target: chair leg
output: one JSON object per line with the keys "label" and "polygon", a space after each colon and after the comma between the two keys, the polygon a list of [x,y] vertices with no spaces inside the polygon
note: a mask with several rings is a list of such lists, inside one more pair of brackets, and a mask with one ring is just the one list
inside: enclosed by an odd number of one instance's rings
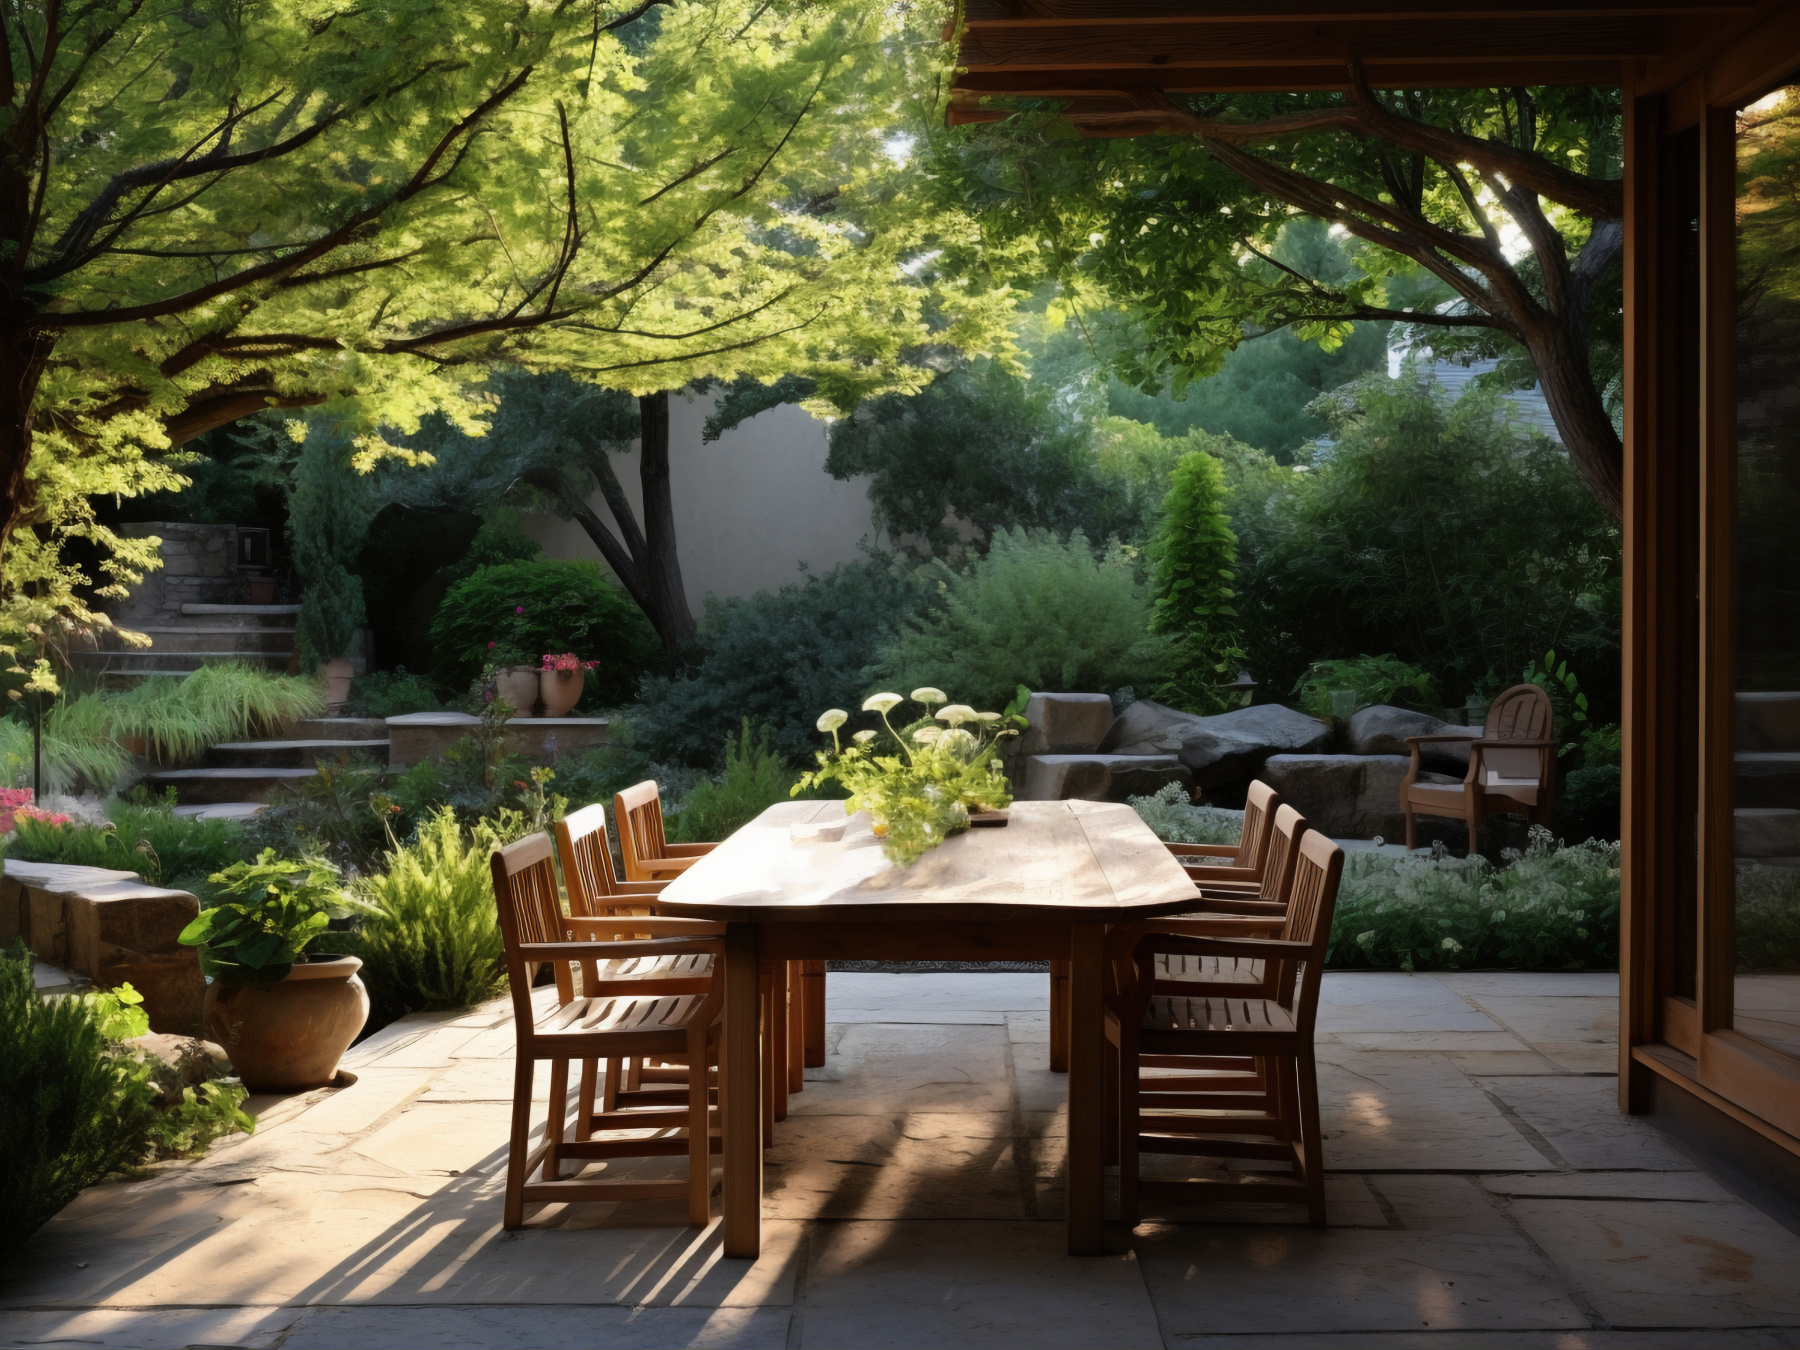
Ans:
{"label": "chair leg", "polygon": [[690,1027],[688,1035],[688,1191],[690,1224],[703,1227],[710,1222],[711,1163],[707,1039],[707,1027]]}
{"label": "chair leg", "polygon": [[[1109,1038],[1103,1046],[1103,1089],[1109,1108],[1119,1101],[1121,1078],[1119,1048]],[[1105,1163],[1116,1164],[1120,1161],[1120,1112],[1114,1108],[1105,1112],[1104,1151]]]}
{"label": "chair leg", "polygon": [[551,1061],[546,1136],[548,1143],[542,1170],[543,1179],[553,1181],[562,1179],[560,1147],[564,1140],[568,1103],[568,1082],[569,1060],[559,1059]]}
{"label": "chair leg", "polygon": [[1294,1070],[1299,1100],[1299,1121],[1304,1177],[1307,1192],[1310,1223],[1316,1227],[1325,1227],[1326,1215],[1318,1091],[1315,1060],[1310,1045],[1295,1059]]}
{"label": "chair leg", "polygon": [[1480,820],[1476,814],[1470,813],[1466,818],[1468,833],[1468,843],[1467,856],[1471,858],[1476,857],[1478,850],[1478,837],[1480,825]]}
{"label": "chair leg", "polygon": [[604,1060],[604,1072],[600,1106],[601,1111],[609,1113],[618,1110],[618,1094],[620,1090],[623,1063],[617,1056]]}
{"label": "chair leg", "polygon": [[1416,847],[1415,839],[1416,835],[1416,818],[1414,812],[1408,804],[1405,810],[1405,842],[1408,853]]}
{"label": "chair leg", "polygon": [[521,1054],[516,1061],[515,1086],[503,1209],[503,1228],[510,1230],[518,1229],[523,1223],[523,1190],[526,1160],[529,1152],[530,1116],[534,1075],[534,1061]]}
{"label": "chair leg", "polygon": [[579,1142],[592,1139],[592,1121],[596,1106],[596,1100],[601,1069],[599,1061],[589,1059],[582,1062],[573,1139]]}

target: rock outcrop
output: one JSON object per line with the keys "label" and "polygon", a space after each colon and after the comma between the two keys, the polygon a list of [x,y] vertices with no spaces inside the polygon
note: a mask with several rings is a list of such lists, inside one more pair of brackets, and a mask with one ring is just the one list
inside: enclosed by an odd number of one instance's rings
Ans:
{"label": "rock outcrop", "polygon": [[1400,808],[1399,787],[1410,765],[1410,757],[1387,755],[1282,755],[1271,756],[1263,765],[1261,777],[1308,820],[1308,826],[1336,838],[1377,838],[1397,841],[1404,838],[1404,815]]}
{"label": "rock outcrop", "polygon": [[[1357,755],[1410,755],[1406,740],[1409,736],[1452,735],[1465,740],[1479,739],[1482,728],[1461,726],[1442,721],[1427,714],[1388,705],[1375,705],[1360,710],[1349,719],[1347,729],[1350,752]],[[1429,769],[1461,775],[1467,771],[1469,752],[1466,745],[1449,742],[1435,742],[1420,746],[1422,765]]]}

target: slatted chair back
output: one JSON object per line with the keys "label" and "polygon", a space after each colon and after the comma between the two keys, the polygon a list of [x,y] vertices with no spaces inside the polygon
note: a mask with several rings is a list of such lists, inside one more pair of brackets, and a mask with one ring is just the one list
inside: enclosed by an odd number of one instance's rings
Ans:
{"label": "slatted chair back", "polygon": [[667,845],[658,784],[651,779],[626,788],[614,796],[614,809],[621,854],[627,881],[652,880],[652,869],[646,863],[667,857]]}
{"label": "slatted chair back", "polygon": [[[1510,687],[1494,699],[1484,720],[1483,741],[1547,740],[1554,738],[1554,710],[1547,692],[1537,685],[1528,683]],[[1490,746],[1483,750],[1483,766],[1493,783],[1483,783],[1484,787],[1498,785],[1499,780],[1540,779],[1549,758],[1540,747],[1513,749]]]}
{"label": "slatted chair back", "polygon": [[1277,795],[1274,789],[1259,779],[1251,783],[1246,801],[1238,851],[1233,865],[1239,867],[1255,867],[1263,860],[1273,819]]}
{"label": "slatted chair back", "polygon": [[595,803],[572,813],[554,823],[554,833],[572,915],[598,917],[633,911],[650,912],[652,895],[645,893],[628,893],[614,872],[604,804]]}
{"label": "slatted chair back", "polygon": [[1275,981],[1277,1001],[1294,1012],[1297,1025],[1304,1035],[1312,1035],[1324,962],[1344,861],[1344,851],[1321,832],[1310,831],[1300,840],[1282,940],[1308,944],[1310,954],[1298,960],[1283,960]]}
{"label": "slatted chair back", "polygon": [[1294,807],[1284,803],[1274,813],[1262,884],[1257,898],[1262,901],[1283,905],[1288,904],[1298,846],[1307,831],[1306,821]]}
{"label": "slatted chair back", "polygon": [[[549,835],[537,831],[493,853],[491,868],[516,1023],[521,1038],[529,1035],[534,1023],[530,992],[541,962],[527,962],[518,950],[522,944],[560,942],[568,940],[569,931],[558,893]],[[575,997],[574,971],[569,960],[552,962],[560,1002],[566,1004]]]}

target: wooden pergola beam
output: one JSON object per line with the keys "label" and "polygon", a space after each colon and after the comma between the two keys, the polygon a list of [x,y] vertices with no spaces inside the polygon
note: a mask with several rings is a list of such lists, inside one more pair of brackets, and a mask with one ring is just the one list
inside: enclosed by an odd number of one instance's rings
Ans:
{"label": "wooden pergola beam", "polygon": [[[1175,93],[1289,92],[1346,91],[1351,87],[1345,63],[1333,65],[1158,69],[1130,68],[1059,70],[987,70],[963,72],[954,85],[960,106],[985,97],[1076,100],[1151,88]],[[1374,88],[1500,87],[1527,84],[1619,84],[1622,66],[1614,60],[1561,61],[1548,71],[1539,63],[1491,61],[1427,66],[1410,63],[1369,63],[1362,68],[1367,83]]]}
{"label": "wooden pergola beam", "polygon": [[963,19],[971,30],[993,24],[1025,29],[1078,24],[1267,22],[1271,23],[1416,21],[1425,20],[1452,25],[1481,20],[1499,21],[1695,14],[1706,15],[1735,14],[1756,9],[1758,0],[1587,0],[1566,5],[1543,3],[1512,6],[1495,3],[1448,3],[1444,0],[1388,0],[1374,5],[1365,0],[1264,0],[1260,3],[1228,0],[968,0]]}

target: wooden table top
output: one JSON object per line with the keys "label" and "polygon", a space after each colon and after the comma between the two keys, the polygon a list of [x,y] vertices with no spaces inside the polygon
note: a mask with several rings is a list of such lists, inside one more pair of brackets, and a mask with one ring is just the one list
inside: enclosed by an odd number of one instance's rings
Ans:
{"label": "wooden table top", "polygon": [[732,921],[908,921],[1002,919],[1113,921],[1178,912],[1194,905],[1194,884],[1161,842],[1128,805],[1087,801],[1015,802],[1007,827],[972,829],[954,836],[904,869],[890,863],[860,817],[852,817],[843,839],[829,842],[802,837],[815,827],[844,821],[842,802],[801,801],[773,805],[673,881],[658,897],[658,910],[673,915]]}

